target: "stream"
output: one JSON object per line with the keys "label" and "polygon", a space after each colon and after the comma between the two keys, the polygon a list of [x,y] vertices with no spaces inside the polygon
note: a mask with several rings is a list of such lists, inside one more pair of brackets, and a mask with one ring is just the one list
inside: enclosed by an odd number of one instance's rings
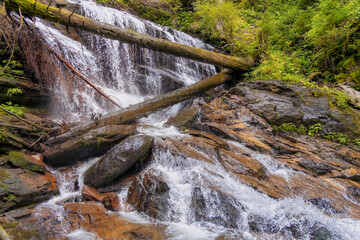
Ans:
{"label": "stream", "polygon": [[[168,119],[176,115],[190,101],[186,101],[163,109],[139,120],[137,129],[140,134],[153,136],[154,142],[150,163],[144,169],[164,178],[168,187],[168,205],[161,220],[151,218],[126,203],[128,195],[129,185],[122,188],[117,194],[123,207],[121,211],[108,213],[118,215],[129,221],[141,224],[160,224],[165,226],[167,239],[251,239],[328,239],[320,236],[331,236],[331,239],[358,239],[360,235],[360,221],[353,218],[327,214],[322,210],[307,202],[301,196],[278,199],[272,198],[243,183],[225,168],[218,158],[219,153],[198,148],[197,153],[210,161],[201,161],[189,156],[173,153],[170,149],[172,145],[169,140],[182,141],[191,138],[186,132],[182,132],[173,126],[164,126]],[[82,33],[80,42],[69,37],[61,31],[42,21],[37,19],[36,27],[47,43],[59,54],[64,57],[78,70],[86,76],[108,95],[123,107],[127,107],[176,88],[188,85],[215,74],[215,67],[205,64],[152,51],[87,33]],[[47,169],[56,177],[60,194],[37,207],[40,212],[50,212],[56,215],[68,239],[100,239],[97,235],[83,229],[72,231],[69,225],[64,219],[63,203],[71,201],[82,201],[83,173],[101,158],[93,158],[70,169]],[[92,1],[71,1],[79,4],[85,16],[114,25],[131,29],[138,32],[205,49],[211,50],[212,47],[184,33],[140,19],[128,13],[98,5]],[[68,91],[69,87],[64,81],[59,81],[52,89],[56,100],[52,112],[55,119],[65,118],[75,122],[94,114],[105,114],[117,110],[94,93],[93,89],[74,81],[72,91]],[[267,173],[280,177],[288,181],[303,174],[292,169],[268,155],[250,148],[245,144],[226,139],[231,152],[241,151],[262,164]],[[253,222],[263,222],[254,227]]]}

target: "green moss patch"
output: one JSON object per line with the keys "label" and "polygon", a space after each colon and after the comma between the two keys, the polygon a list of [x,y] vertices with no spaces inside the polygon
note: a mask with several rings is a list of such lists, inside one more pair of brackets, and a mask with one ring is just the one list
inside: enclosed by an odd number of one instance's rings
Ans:
{"label": "green moss patch", "polygon": [[10,163],[17,167],[21,168],[26,169],[37,172],[45,172],[45,170],[44,166],[30,162],[27,158],[28,157],[20,152],[14,152],[14,151],[9,153],[8,158],[7,158]]}

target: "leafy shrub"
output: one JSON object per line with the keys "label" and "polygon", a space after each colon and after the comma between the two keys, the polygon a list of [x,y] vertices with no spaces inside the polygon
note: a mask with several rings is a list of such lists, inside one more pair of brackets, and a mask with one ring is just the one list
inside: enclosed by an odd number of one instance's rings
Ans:
{"label": "leafy shrub", "polygon": [[20,107],[16,104],[14,104],[11,102],[6,102],[6,104],[1,104],[2,107],[11,112],[19,116],[23,116],[24,112],[23,114],[24,107]]}

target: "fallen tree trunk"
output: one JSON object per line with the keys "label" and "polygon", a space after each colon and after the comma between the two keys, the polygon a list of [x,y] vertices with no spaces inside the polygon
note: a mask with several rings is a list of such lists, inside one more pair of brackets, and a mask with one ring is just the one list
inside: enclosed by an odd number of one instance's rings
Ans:
{"label": "fallen tree trunk", "polygon": [[46,144],[52,145],[59,144],[72,139],[85,133],[93,129],[108,125],[114,125],[128,123],[146,115],[148,113],[163,107],[169,106],[187,99],[193,96],[215,87],[220,85],[233,78],[231,76],[232,70],[225,70],[213,76],[200,81],[196,83],[153,98],[143,102],[104,116],[98,119],[87,122],[74,128],[68,132],[55,138],[48,140]]}
{"label": "fallen tree trunk", "polygon": [[33,0],[5,0],[7,10],[19,11],[19,8],[23,15],[27,15],[34,16],[75,28],[87,31],[109,38],[132,44],[136,44],[143,47],[177,56],[186,58],[235,70],[246,71],[250,71],[253,64],[253,60],[237,57],[229,56],[181,44],[135,32],[129,29],[125,29],[91,19],[69,11],[63,8],[61,9],[45,5]]}

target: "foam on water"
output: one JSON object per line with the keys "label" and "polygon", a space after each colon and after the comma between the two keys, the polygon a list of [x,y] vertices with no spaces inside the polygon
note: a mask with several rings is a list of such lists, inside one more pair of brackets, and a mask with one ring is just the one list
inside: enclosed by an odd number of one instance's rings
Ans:
{"label": "foam on water", "polygon": [[88,231],[81,229],[79,229],[67,234],[67,236],[69,239],[70,240],[85,240],[83,239],[90,240],[100,240],[100,238],[95,233],[87,232]]}
{"label": "foam on water", "polygon": [[[206,215],[217,217],[227,213],[218,211],[221,203],[209,190],[209,185],[211,189],[220,189],[222,193],[232,197],[241,203],[242,207],[234,203],[233,205],[237,210],[239,214],[235,236],[240,236],[245,239],[262,238],[266,238],[266,233],[259,237],[250,232],[247,218],[251,215],[261,216],[264,219],[271,221],[275,228],[282,229],[298,225],[302,236],[306,239],[312,226],[316,224],[324,226],[331,231],[336,239],[356,239],[360,232],[360,221],[349,218],[339,218],[335,216],[331,217],[325,214],[310,203],[306,203],[302,198],[277,200],[260,193],[253,189],[241,183],[237,180],[224,169],[221,164],[212,164],[189,158],[185,159],[172,156],[168,152],[162,153],[156,152],[155,160],[150,167],[163,173],[170,188],[170,208],[167,219],[175,224],[169,224],[169,231],[176,235],[174,239],[188,239],[187,230],[198,227],[198,231],[199,236],[193,235],[190,239],[203,239],[205,235],[209,239],[214,239],[218,236],[229,230],[221,226],[213,224],[212,222],[198,222],[194,220],[193,216],[195,209],[191,208],[192,189],[195,187],[200,187],[205,197],[206,205]],[[269,235],[270,238],[282,238],[280,234],[273,236]],[[185,225],[183,233],[178,229]],[[284,238],[295,238],[287,234]]]}

